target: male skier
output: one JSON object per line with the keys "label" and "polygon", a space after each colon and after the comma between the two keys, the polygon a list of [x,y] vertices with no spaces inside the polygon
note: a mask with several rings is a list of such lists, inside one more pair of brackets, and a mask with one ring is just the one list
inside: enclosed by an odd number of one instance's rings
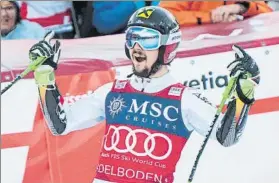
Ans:
{"label": "male skier", "polygon": [[[106,127],[96,176],[94,182],[107,183],[111,182],[124,183],[146,183],[163,182],[171,183],[174,179],[173,175],[182,150],[194,129],[202,135],[206,135],[216,112],[216,107],[202,97],[194,90],[179,83],[172,77],[168,67],[175,57],[177,48],[181,41],[181,34],[179,26],[173,15],[163,8],[150,6],[138,10],[131,17],[128,23],[126,34],[125,52],[132,63],[133,69],[132,74],[125,80],[116,80],[112,83],[106,84],[97,89],[91,97],[80,100],[69,106],[63,99],[59,92],[59,87],[55,83],[55,71],[60,53],[60,45],[57,40],[53,47],[49,42],[53,36],[52,32],[47,34],[44,40],[34,45],[30,50],[30,58],[33,62],[46,59],[44,64],[35,69],[34,76],[39,89],[42,109],[48,125],[53,135],[65,135],[73,131],[91,127],[106,119]],[[219,118],[214,128],[211,138],[216,140],[225,147],[230,146],[238,142],[247,120],[249,110],[254,101],[254,90],[259,81],[259,70],[257,65],[251,57],[238,46],[232,46],[236,53],[236,60],[229,65],[230,77],[238,77],[234,91],[234,95],[230,98],[227,109]]]}

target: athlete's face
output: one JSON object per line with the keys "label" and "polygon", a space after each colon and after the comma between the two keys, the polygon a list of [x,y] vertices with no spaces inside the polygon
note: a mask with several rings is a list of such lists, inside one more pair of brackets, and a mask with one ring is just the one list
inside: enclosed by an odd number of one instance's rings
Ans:
{"label": "athlete's face", "polygon": [[129,49],[133,66],[133,68],[134,74],[143,77],[147,77],[149,74],[153,65],[156,61],[158,57],[159,50],[146,51],[140,47],[140,46],[137,42],[132,49]]}
{"label": "athlete's face", "polygon": [[1,35],[4,35],[8,33],[14,28],[16,20],[16,9],[14,5],[8,1],[2,1],[0,2],[1,8]]}

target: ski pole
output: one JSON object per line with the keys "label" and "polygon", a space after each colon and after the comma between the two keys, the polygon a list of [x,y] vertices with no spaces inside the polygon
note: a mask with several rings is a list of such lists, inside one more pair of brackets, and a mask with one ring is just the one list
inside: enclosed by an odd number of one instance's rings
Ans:
{"label": "ski pole", "polygon": [[44,58],[44,59],[36,61],[32,63],[20,74],[8,85],[2,90],[1,91],[1,95],[5,93],[8,90],[18,81],[24,77],[30,72],[35,70],[38,66],[42,64],[47,58]]}
{"label": "ski pole", "polygon": [[237,81],[237,77],[232,77],[229,81],[228,85],[225,90],[223,94],[223,96],[220,104],[215,115],[212,123],[210,126],[210,128],[205,138],[197,155],[193,166],[191,172],[191,173],[188,179],[188,183],[191,183],[194,177],[199,161],[200,158],[205,148],[210,136],[212,132],[216,122],[221,113],[227,99],[231,96],[232,92],[235,87],[236,81]]}

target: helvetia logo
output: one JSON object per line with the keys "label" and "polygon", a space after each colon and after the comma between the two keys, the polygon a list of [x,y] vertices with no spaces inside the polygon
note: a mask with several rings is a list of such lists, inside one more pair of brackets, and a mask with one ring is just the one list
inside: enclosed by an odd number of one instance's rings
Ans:
{"label": "helvetia logo", "polygon": [[209,71],[208,74],[205,74],[201,75],[201,78],[189,80],[187,80],[183,83],[185,86],[192,87],[196,89],[201,89],[205,90],[217,88],[222,88],[227,86],[228,84],[228,76],[226,75],[220,75],[214,76],[214,73],[211,71]]}

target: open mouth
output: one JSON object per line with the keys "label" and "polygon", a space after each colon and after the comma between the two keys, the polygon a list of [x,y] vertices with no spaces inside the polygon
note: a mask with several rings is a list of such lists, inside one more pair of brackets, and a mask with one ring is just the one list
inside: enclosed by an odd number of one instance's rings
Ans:
{"label": "open mouth", "polygon": [[137,62],[142,62],[146,60],[146,57],[134,57]]}
{"label": "open mouth", "polygon": [[146,56],[141,55],[137,54],[133,54],[134,60],[135,60],[140,63],[141,62],[146,61]]}

